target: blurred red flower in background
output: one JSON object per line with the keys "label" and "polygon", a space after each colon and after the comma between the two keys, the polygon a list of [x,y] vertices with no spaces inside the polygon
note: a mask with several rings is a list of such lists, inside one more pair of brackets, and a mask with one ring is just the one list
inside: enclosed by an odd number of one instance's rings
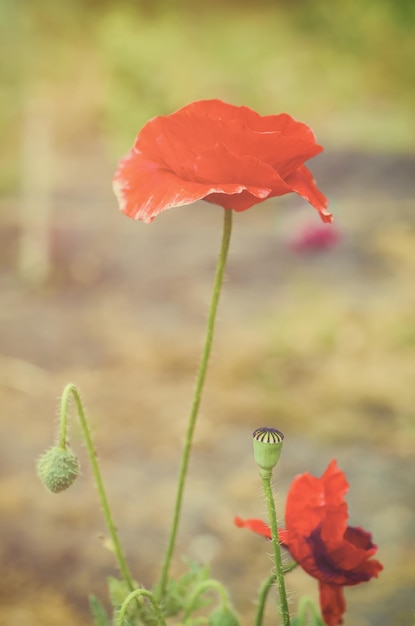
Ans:
{"label": "blurred red flower in background", "polygon": [[121,210],[130,217],[150,222],[161,212],[175,206],[184,205],[203,199],[229,209],[243,211],[266,199],[294,192],[306,199],[319,212],[323,222],[331,222],[332,216],[327,210],[328,201],[317,187],[310,171],[304,166],[304,162],[322,151],[309,127],[286,114],[262,116],[247,107],[230,105],[219,100],[196,101],[169,115],[156,117],[147,122],[138,135],[132,149],[120,161],[114,177],[113,187]]}
{"label": "blurred red flower in background", "polygon": [[314,224],[310,223],[302,227],[288,243],[293,251],[301,253],[308,253],[319,252],[331,249],[337,245],[341,238],[341,232],[333,225],[329,226],[325,224]]}
{"label": "blurred red flower in background", "polygon": [[[279,539],[281,544],[288,548],[294,560],[298,562],[305,571],[318,580],[322,615],[327,626],[336,626],[343,623],[342,617],[346,607],[343,591],[343,586],[355,585],[377,576],[383,568],[380,562],[370,558],[377,552],[377,546],[371,542],[371,534],[359,527],[347,526],[348,511],[344,496],[349,486],[345,476],[333,459],[320,479],[306,473],[297,476],[291,484],[287,498],[285,514],[286,529],[279,531]],[[271,540],[271,532],[269,526],[260,520],[252,519],[246,520],[236,517],[235,524],[239,527],[245,527]]]}

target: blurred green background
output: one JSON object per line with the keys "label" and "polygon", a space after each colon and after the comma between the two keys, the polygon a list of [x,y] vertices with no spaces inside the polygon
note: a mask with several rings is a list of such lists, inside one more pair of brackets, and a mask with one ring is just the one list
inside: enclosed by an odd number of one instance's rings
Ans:
{"label": "blurred green background", "polygon": [[[347,590],[346,626],[402,626],[412,624],[415,581],[414,493],[415,253],[415,3],[411,0],[299,0],[243,2],[72,0],[0,0],[0,264],[1,302],[0,396],[2,409],[0,448],[0,622],[13,626],[90,625],[86,596],[91,591],[106,600],[105,577],[115,572],[77,424],[73,424],[73,444],[83,460],[84,475],[69,492],[53,498],[43,491],[34,474],[34,459],[52,441],[57,396],[67,381],[78,383],[88,406],[115,515],[138,581],[149,586],[156,579],[168,528],[176,472],[202,337],[221,228],[221,209],[204,203],[163,213],[151,226],[131,222],[118,213],[110,182],[117,162],[148,118],[172,111],[193,100],[216,97],[270,114],[286,111],[312,127],[326,151],[309,164],[329,199],[342,240],[332,250],[298,253],[289,245],[304,225],[318,224],[318,215],[298,198],[284,197],[237,216],[213,357],[198,430],[175,569],[183,569],[179,554],[212,563],[212,572],[229,585],[244,626],[252,623],[256,591],[269,570],[268,548],[261,540],[233,528],[233,514],[256,517],[265,514],[250,450],[250,433],[263,423],[281,428],[287,437],[277,487],[281,516],[287,489],[295,473],[310,471],[320,476],[333,456],[349,476],[351,522],[373,532],[385,570],[377,581]],[[295,571],[288,580],[294,610],[301,593],[317,596],[316,582]],[[271,606],[267,622],[275,624]]]}
{"label": "blurred green background", "polygon": [[85,134],[104,133],[117,146],[127,147],[142,123],[156,114],[168,113],[191,100],[214,97],[251,106],[266,114],[285,109],[319,129],[322,140],[329,140],[333,145],[386,150],[410,150],[414,148],[413,115],[414,105],[415,46],[413,34],[415,10],[413,0],[346,0],[336,4],[323,0],[266,1],[252,2],[144,1],[74,0],[62,4],[50,0],[1,0],[2,91],[0,103],[2,186],[9,187],[16,178],[20,124],[29,100],[41,98],[52,102],[58,133],[65,139],[85,139]]}

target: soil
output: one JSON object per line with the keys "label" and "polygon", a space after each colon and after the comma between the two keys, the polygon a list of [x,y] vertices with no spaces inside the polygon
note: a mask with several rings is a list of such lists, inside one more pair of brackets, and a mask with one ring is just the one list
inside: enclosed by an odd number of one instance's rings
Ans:
{"label": "soil", "polygon": [[[53,442],[57,399],[66,382],[75,382],[81,390],[90,417],[111,504],[136,580],[150,587],[157,578],[166,540],[181,448],[202,338],[221,231],[222,209],[204,203],[168,211],[149,225],[134,222],[119,214],[109,185],[114,167],[103,145],[87,145],[69,154],[58,154],[57,175],[50,190],[54,212],[48,230],[50,265],[47,280],[38,285],[29,271],[20,276],[17,270],[20,248],[19,197],[2,199],[1,248],[1,320],[0,389],[2,408],[0,451],[1,564],[0,622],[13,626],[91,625],[87,597],[92,592],[106,604],[106,577],[116,573],[78,425],[73,419],[70,442],[82,461],[83,474],[69,491],[53,497],[39,484],[34,467],[36,457]],[[371,320],[369,312],[408,308],[407,341],[395,360],[397,371],[387,371],[390,379],[404,376],[399,368],[414,362],[413,274],[415,254],[415,157],[411,155],[336,153],[328,150],[311,165],[320,187],[328,194],[342,239],[333,250],[299,254],[288,243],[302,225],[319,219],[312,209],[293,197],[281,198],[235,216],[233,238],[209,374],[197,430],[174,569],[183,571],[181,556],[211,564],[213,574],[228,585],[244,626],[251,623],[257,589],[270,570],[269,548],[263,540],[233,526],[233,516],[260,517],[265,515],[257,472],[251,456],[251,432],[265,422],[284,429],[286,440],[275,483],[281,519],[286,492],[294,475],[306,471],[321,475],[331,458],[337,458],[351,485],[348,497],[351,522],[372,531],[385,569],[377,581],[346,590],[346,626],[388,626],[410,624],[415,606],[414,400],[411,384],[405,385],[409,417],[374,394],[359,411],[344,413],[336,400],[334,414],[309,418],[289,417],[292,406],[308,416],[307,377],[319,358],[310,353],[306,370],[303,361],[277,360],[269,351],[270,335],[278,329],[280,312],[301,303],[300,331],[318,308],[323,316],[326,302]],[[297,570],[288,579],[293,606],[303,593],[317,598],[316,582]],[[292,389],[288,405],[273,399],[279,393],[276,372],[288,378]],[[361,370],[355,385],[370,384]],[[318,390],[326,402],[330,391],[330,377],[325,391]]]}

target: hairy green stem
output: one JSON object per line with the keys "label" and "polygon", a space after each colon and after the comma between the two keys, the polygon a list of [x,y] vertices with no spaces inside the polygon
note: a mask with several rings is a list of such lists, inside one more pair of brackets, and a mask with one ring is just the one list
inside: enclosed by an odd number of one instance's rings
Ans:
{"label": "hairy green stem", "polygon": [[[262,626],[265,608],[266,603],[269,592],[276,580],[276,575],[273,573],[265,580],[261,586],[258,597],[257,609],[255,617],[254,626]],[[284,575],[288,573],[294,569],[298,566],[297,562],[293,561],[288,565],[283,568]]]}
{"label": "hairy green stem", "polygon": [[285,588],[284,573],[282,561],[281,548],[278,537],[278,526],[274,499],[272,491],[271,480],[272,471],[261,471],[261,476],[268,512],[269,520],[271,531],[273,552],[275,568],[275,575],[278,588],[281,613],[284,626],[290,626],[290,620],[286,590]]}
{"label": "hairy green stem", "polygon": [[189,462],[194,432],[208,365],[212,344],[216,317],[229,248],[232,225],[232,210],[224,210],[224,221],[221,247],[217,265],[207,323],[206,334],[191,407],[179,471],[177,489],[172,523],[158,587],[158,597],[162,598],[164,596],[169,576],[169,572],[176,541],[180,518],[185,484]]}
{"label": "hairy green stem", "polygon": [[58,445],[63,449],[66,449],[67,443],[67,419],[68,407],[71,396],[74,400],[81,426],[99,497],[105,521],[112,543],[117,562],[122,575],[129,589],[133,591],[135,586],[122,549],[104,486],[94,445],[78,389],[75,385],[70,383],[64,389],[61,400],[60,421],[60,432]]}
{"label": "hairy green stem", "polygon": [[139,596],[144,596],[148,598],[152,605],[158,621],[159,626],[166,626],[166,623],[159,606],[153,595],[149,590],[143,589],[134,589],[125,599],[121,607],[117,620],[117,626],[123,626],[125,615],[126,617],[126,612],[130,604],[133,600],[138,600]]}
{"label": "hairy green stem", "polygon": [[268,594],[276,579],[275,574],[271,574],[262,584],[259,592],[258,600],[257,609],[255,617],[254,626],[262,626],[263,619],[266,602]]}

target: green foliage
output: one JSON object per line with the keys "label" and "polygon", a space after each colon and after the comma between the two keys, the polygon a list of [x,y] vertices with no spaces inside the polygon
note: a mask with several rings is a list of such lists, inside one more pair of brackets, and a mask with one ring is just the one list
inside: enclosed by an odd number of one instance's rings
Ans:
{"label": "green foliage", "polygon": [[[105,113],[108,126],[124,148],[128,147],[142,124],[155,114],[167,113],[194,99],[216,97],[246,104],[265,113],[285,109],[315,125],[336,125],[335,132],[341,141],[374,142],[385,144],[408,141],[407,127],[415,101],[412,87],[415,74],[415,40],[404,32],[397,21],[390,17],[390,4],[378,9],[368,2],[363,7],[355,0],[340,4],[333,12],[331,3],[320,0],[252,10],[246,7],[234,13],[229,7],[213,11],[200,7],[204,18],[198,20],[192,12],[166,11],[153,20],[125,6],[112,6],[100,24],[100,48],[105,58],[109,79]],[[399,37],[399,48],[393,44]]]}
{"label": "green foliage", "polygon": [[[107,578],[107,581],[109,594],[114,617],[113,623],[116,624],[116,618],[124,601],[131,591],[125,581],[111,576]],[[138,602],[131,602],[128,608],[126,617],[125,617],[123,626],[133,626],[136,617],[139,617],[138,613],[142,606],[142,602],[136,601]],[[151,622],[143,621],[146,625]]]}
{"label": "green foliage", "polygon": [[[163,612],[166,617],[177,616],[180,612],[185,611],[192,597],[194,591],[197,586],[209,578],[209,570],[208,566],[201,566],[194,562],[188,560],[187,564],[189,569],[182,576],[177,579],[170,579],[167,586],[167,591],[163,606]],[[199,597],[193,605],[193,610],[196,611],[208,605],[211,602],[205,598]]]}
{"label": "green foliage", "polygon": [[316,607],[313,601],[309,598],[303,597],[300,601],[298,609],[298,615],[291,621],[291,626],[326,626],[322,619],[319,612]]}
{"label": "green foliage", "polygon": [[[167,586],[166,593],[160,606],[161,612],[165,618],[177,616],[181,614],[186,616],[185,622],[187,626],[198,623],[201,619],[206,622],[207,618],[193,617],[193,615],[210,604],[211,600],[201,596],[194,598],[194,591],[198,586],[209,578],[209,569],[205,566],[200,566],[193,562],[188,562],[188,570],[179,578],[170,580]],[[152,603],[144,595],[130,601],[123,622],[123,626],[133,626],[140,624],[147,626],[157,626],[159,622]],[[113,615],[113,623],[116,624],[122,606],[131,591],[124,581],[110,576],[107,580]],[[89,600],[94,619],[95,626],[108,626],[108,620],[105,611],[99,602],[94,597]],[[157,599],[157,588],[153,592],[153,597]],[[140,589],[139,584],[136,589]]]}
{"label": "green foliage", "polygon": [[304,619],[299,619],[301,618],[297,617],[291,620],[291,626],[325,626],[325,625],[321,618],[316,614],[315,615],[311,615]]}
{"label": "green foliage", "polygon": [[73,140],[98,131],[107,133],[114,145],[114,154],[128,148],[142,124],[153,115],[167,113],[192,100],[215,97],[250,106],[265,114],[286,110],[317,128],[321,127],[336,142],[379,148],[413,148],[413,135],[410,131],[415,103],[414,79],[415,75],[415,3],[411,0],[346,0],[335,7],[327,0],[298,0],[294,2],[228,3],[107,1],[100,3],[93,0],[58,3],[48,0],[29,2],[5,0],[0,4],[0,54],[4,61],[0,70],[0,125],[4,132],[0,155],[0,188],[16,184],[22,123],[30,100],[39,97],[54,103],[57,136]]}
{"label": "green foliage", "polygon": [[239,626],[239,620],[235,613],[228,607],[219,607],[213,611],[209,617],[209,626]]}
{"label": "green foliage", "polygon": [[106,612],[104,608],[97,598],[93,595],[89,597],[89,602],[90,608],[94,621],[94,626],[111,626]]}

